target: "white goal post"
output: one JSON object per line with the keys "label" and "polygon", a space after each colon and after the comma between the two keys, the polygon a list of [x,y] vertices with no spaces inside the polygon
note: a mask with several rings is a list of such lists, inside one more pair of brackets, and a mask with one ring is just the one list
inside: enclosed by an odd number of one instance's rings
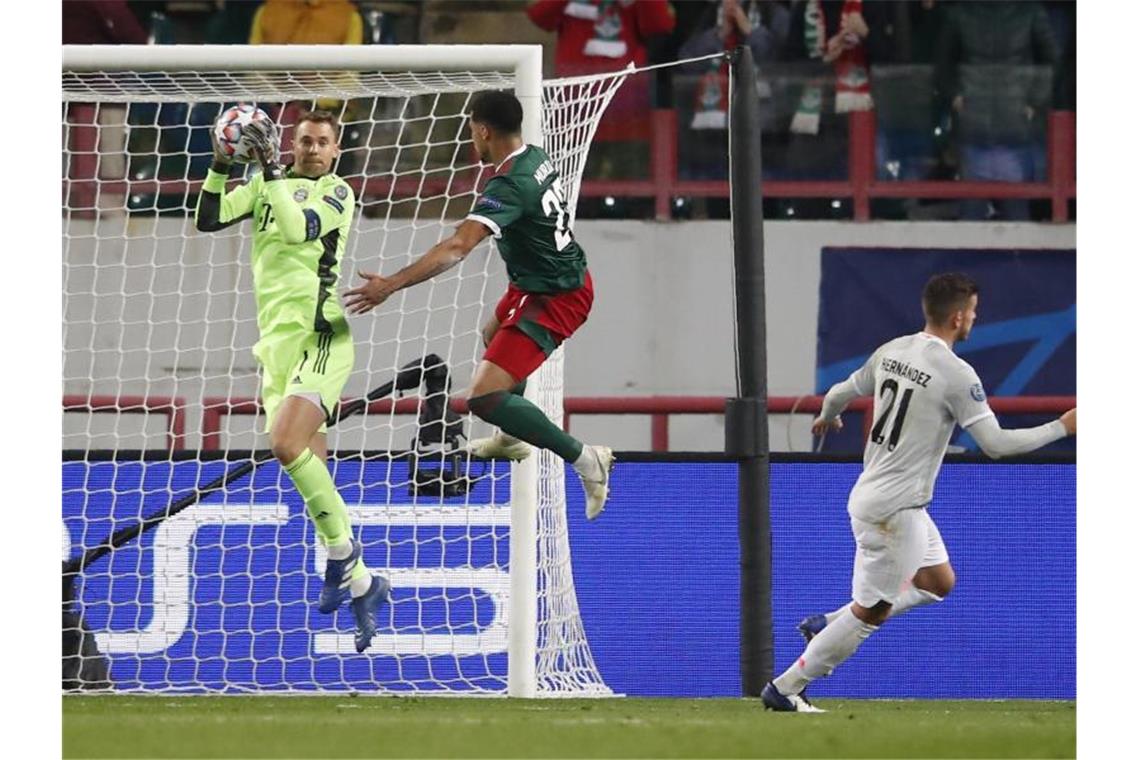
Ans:
{"label": "white goal post", "polygon": [[[64,391],[86,415],[65,415],[64,451],[153,450],[167,446],[165,431],[153,431],[153,398],[185,409],[189,427],[206,426],[211,397],[256,397],[256,373],[247,352],[256,336],[248,272],[249,226],[212,236],[193,230],[195,187],[202,161],[200,109],[239,101],[282,104],[273,117],[283,121],[289,103],[335,103],[345,129],[357,134],[347,178],[357,189],[359,213],[340,274],[343,287],[358,268],[390,271],[435,243],[487,176],[470,151],[462,116],[473,92],[511,88],[524,106],[523,139],[546,147],[563,177],[574,209],[588,147],[602,113],[625,74],[543,83],[540,45],[369,46],[63,46],[64,196]],[[406,554],[440,566],[389,567],[396,595],[391,624],[362,659],[343,647],[344,633],[327,629],[300,607],[324,559],[301,512],[285,508],[291,486],[279,476],[266,486],[255,475],[228,494],[183,512],[133,546],[88,571],[76,600],[110,665],[113,688],[120,691],[288,691],[371,690],[392,693],[503,693],[518,697],[611,695],[595,665],[578,610],[570,562],[563,463],[547,451],[511,466],[509,505],[494,505],[506,471],[488,470],[489,501],[400,499],[391,459],[381,481],[366,463],[337,478],[356,525],[371,526],[365,554],[380,571]],[[497,256],[473,254],[461,271],[392,299],[376,317],[352,321],[358,364],[346,395],[359,397],[420,354],[439,353],[462,388],[479,353],[479,323],[489,315],[503,279]],[[89,458],[81,456],[70,481],[65,461],[64,511],[65,559],[87,550],[125,520],[138,519],[219,470],[201,448],[228,435],[221,452],[254,449],[251,427],[185,437],[198,456],[143,457],[138,484],[101,488]],[[330,432],[330,448],[402,450],[416,426],[392,406]],[[526,392],[557,423],[562,422],[562,349],[534,377]],[[500,517],[509,511],[509,561],[503,562]],[[146,485],[151,464],[169,480],[165,490]],[[247,563],[247,577],[229,576],[233,557]],[[178,480],[184,464],[196,471],[189,481]],[[285,555],[308,565],[306,572],[288,565]],[[256,622],[272,606],[273,625]],[[508,588],[496,585],[507,563]],[[136,409],[126,398],[148,400]]]}

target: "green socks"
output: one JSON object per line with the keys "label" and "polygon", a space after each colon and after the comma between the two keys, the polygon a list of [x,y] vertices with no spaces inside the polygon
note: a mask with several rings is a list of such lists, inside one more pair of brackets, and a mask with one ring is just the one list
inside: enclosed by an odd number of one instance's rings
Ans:
{"label": "green socks", "polygon": [[581,456],[583,445],[551,422],[539,408],[521,396],[513,393],[516,387],[510,391],[498,391],[470,399],[469,408],[484,421],[496,425],[505,433],[538,447],[552,451],[563,459],[573,463]]}
{"label": "green socks", "polygon": [[314,524],[319,535],[326,546],[337,546],[352,541],[351,528],[345,503],[337,491],[328,468],[310,449],[306,448],[297,459],[284,468],[304,500],[308,513]]}

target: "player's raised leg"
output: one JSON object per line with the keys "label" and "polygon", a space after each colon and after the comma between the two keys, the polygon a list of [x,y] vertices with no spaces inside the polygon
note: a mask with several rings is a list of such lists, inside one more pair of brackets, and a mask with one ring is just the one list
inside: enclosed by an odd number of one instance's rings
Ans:
{"label": "player's raised leg", "polygon": [[835,617],[811,638],[801,656],[782,674],[765,687],[762,697],[766,706],[777,711],[806,711],[801,701],[810,706],[802,697],[804,689],[814,680],[827,675],[854,654],[863,641],[888,619],[905,583],[916,575],[930,546],[929,526],[933,524],[922,507],[899,510],[885,521],[871,523],[855,518],[851,520],[856,547],[852,586],[853,603],[836,611]]}
{"label": "player's raised leg", "polygon": [[[468,444],[468,449],[472,455],[489,459],[493,458],[520,461],[528,457],[532,451],[529,444],[504,432],[500,429],[489,437],[473,439]],[[484,347],[488,347],[499,327],[499,321],[494,314],[482,328],[482,336]],[[524,380],[511,387],[511,393],[520,396],[524,396],[528,381]]]}
{"label": "player's raised leg", "polygon": [[[572,464],[582,480],[586,496],[586,512],[588,519],[594,519],[603,511],[609,490],[609,476],[613,461],[612,450],[607,447],[585,445],[550,421],[540,409],[520,395],[511,392],[525,377],[519,378],[486,357],[477,368],[469,398],[469,409],[483,420],[499,427],[503,432],[520,440],[551,451]],[[540,348],[516,327],[499,330],[487,354],[496,354],[509,348],[508,355],[529,357],[534,365],[527,374],[539,365],[544,357]]]}
{"label": "player's raised leg", "polygon": [[[894,618],[911,609],[943,601],[952,591],[956,582],[956,576],[938,528],[926,510],[921,510],[919,522],[926,525],[926,547],[921,566],[911,579],[905,581],[890,609],[889,617]],[[850,607],[849,603],[829,613],[813,615],[803,619],[797,628],[808,643],[829,624],[836,620]]]}

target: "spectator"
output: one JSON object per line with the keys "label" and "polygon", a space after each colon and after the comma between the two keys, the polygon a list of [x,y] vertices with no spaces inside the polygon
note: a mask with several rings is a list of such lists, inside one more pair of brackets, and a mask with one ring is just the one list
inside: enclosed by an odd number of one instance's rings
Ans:
{"label": "spectator", "polygon": [[[690,130],[679,144],[680,173],[683,179],[725,179],[728,175],[727,137],[728,109],[728,63],[722,57],[686,65],[685,76],[674,78],[679,96],[678,110],[682,117],[681,128]],[[789,13],[786,5],[768,0],[711,0],[692,34],[682,45],[678,54],[682,58],[696,58],[732,49],[747,43],[757,64],[775,59],[783,48],[789,27]],[[760,79],[756,85],[763,98],[771,93],[766,80]]]}
{"label": "spectator", "polygon": [[[98,179],[124,178],[126,171],[125,151],[126,133],[123,127],[125,110],[124,106],[104,104],[101,108],[92,103],[71,103],[68,109],[69,133],[67,146],[69,159],[68,175],[71,181],[68,205],[74,216],[93,217],[98,207],[122,208],[122,196],[99,195]],[[63,44],[146,44],[148,35],[124,0],[78,0],[63,4],[62,37]]]}
{"label": "spectator", "polygon": [[682,46],[679,53],[682,58],[699,57],[734,48],[743,43],[749,44],[755,62],[774,60],[782,49],[787,37],[790,17],[788,9],[781,3],[770,0],[708,0],[708,6],[697,28]]}
{"label": "spectator", "polygon": [[[783,48],[788,34],[789,12],[785,6],[771,0],[712,0],[697,29],[681,47],[678,55],[683,58],[695,58],[733,49],[742,44],[749,44],[755,63],[774,60]],[[687,66],[687,70],[703,74],[695,92],[696,107],[690,128],[695,129],[724,129],[727,123],[727,61],[715,59]]]}
{"label": "spectator", "polygon": [[62,24],[63,32],[63,44],[146,44],[148,34],[124,0],[73,0],[63,4]]}
{"label": "spectator", "polygon": [[[944,22],[946,3],[933,0],[912,1],[894,0],[881,9],[879,24],[871,29],[866,44],[869,56],[876,64],[872,79],[877,124],[876,149],[878,179],[907,180],[931,179],[947,167],[941,160],[945,139],[939,137],[949,130],[936,104],[932,65],[937,39]],[[879,202],[913,209],[918,203],[917,199],[895,202],[884,200]]]}
{"label": "spectator", "polygon": [[880,28],[881,3],[864,3],[860,0],[797,0],[791,7],[791,22],[784,54],[786,60],[805,63],[803,82],[790,124],[783,175],[796,179],[839,179],[847,176],[847,118],[841,114],[859,110],[870,110],[873,106],[870,88],[868,52],[864,43],[873,28]]}
{"label": "spectator", "polygon": [[204,35],[206,44],[247,44],[250,40],[254,16],[261,10],[260,6],[252,2],[237,0],[214,0],[215,9],[207,22]]}
{"label": "spectator", "polygon": [[[956,4],[948,12],[936,55],[936,81],[942,103],[951,108],[956,122],[962,178],[970,180],[1024,182],[1043,178],[1045,112],[1049,105],[1052,68],[1060,57],[1045,9],[1037,2],[996,2]],[[1000,217],[1010,220],[1027,220],[1030,212],[1027,199],[995,201]],[[990,203],[981,199],[963,203],[963,219],[981,220],[990,216]],[[1047,67],[1045,76],[1034,64]]]}
{"label": "spectator", "polygon": [[[667,34],[674,28],[675,20],[671,6],[664,0],[537,0],[525,9],[531,21],[542,29],[557,32],[555,66],[556,76],[573,76],[620,70],[630,63],[640,67],[646,65],[649,58],[648,41],[655,36]],[[647,75],[628,78],[612,100],[598,128],[591,151],[591,159],[598,159],[600,176],[635,176],[639,170],[643,173],[648,164],[649,113],[651,80]],[[636,140],[640,145],[629,145]]]}
{"label": "spectator", "polygon": [[363,25],[361,17],[355,6],[348,0],[266,0],[255,13],[249,40],[249,44],[361,44],[363,40]]}
{"label": "spectator", "polygon": [[[355,5],[347,0],[266,0],[255,13],[249,39],[249,44],[292,44],[303,45],[326,44],[359,45],[363,43],[363,20]],[[314,107],[314,103],[293,102],[285,105],[276,119],[282,128],[281,144],[292,146],[292,130],[300,114]],[[354,119],[340,100],[323,98],[315,101],[315,107],[337,114],[346,128]],[[343,165],[338,165],[339,174],[352,173]],[[344,156],[342,162],[347,157],[352,164],[352,156]],[[284,156],[282,160],[290,160],[289,156]]]}

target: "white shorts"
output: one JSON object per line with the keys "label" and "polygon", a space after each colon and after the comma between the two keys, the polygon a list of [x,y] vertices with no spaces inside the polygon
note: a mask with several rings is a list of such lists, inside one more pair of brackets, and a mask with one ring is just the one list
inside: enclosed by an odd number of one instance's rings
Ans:
{"label": "white shorts", "polygon": [[939,531],[924,507],[902,509],[883,522],[871,523],[852,517],[851,522],[856,548],[852,586],[852,599],[860,605],[869,608],[883,600],[893,604],[919,569],[949,562],[949,557]]}

